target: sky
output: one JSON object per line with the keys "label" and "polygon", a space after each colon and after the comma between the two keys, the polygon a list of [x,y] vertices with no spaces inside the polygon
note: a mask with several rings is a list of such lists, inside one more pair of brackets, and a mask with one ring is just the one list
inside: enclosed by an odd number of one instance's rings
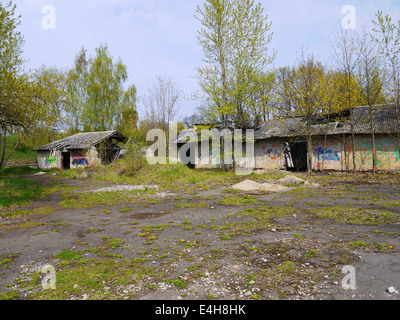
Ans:
{"label": "sky", "polygon": [[[202,66],[203,53],[197,39],[197,32],[200,28],[200,22],[195,18],[197,6],[202,6],[205,1],[199,0],[12,0],[17,6],[17,13],[21,15],[21,23],[19,30],[25,38],[24,57],[28,60],[25,68],[33,70],[43,65],[67,70],[73,67],[75,57],[82,47],[86,49],[89,56],[94,56],[96,48],[103,44],[107,44],[111,55],[116,59],[120,58],[127,67],[129,84],[137,86],[139,99],[138,106],[142,107],[140,99],[145,93],[155,75],[173,78],[186,95],[180,106],[179,119],[194,112],[198,103],[192,99],[192,93],[199,89],[195,78],[196,68]],[[259,0],[272,23],[273,38],[269,47],[277,52],[273,67],[280,67],[294,64],[302,46],[327,63],[332,54],[332,44],[338,31],[342,28],[342,22],[355,22],[356,29],[373,19],[378,10],[391,15],[395,21],[400,20],[400,0]],[[355,11],[347,11],[345,6],[351,6]],[[4,4],[10,0],[0,0]]]}

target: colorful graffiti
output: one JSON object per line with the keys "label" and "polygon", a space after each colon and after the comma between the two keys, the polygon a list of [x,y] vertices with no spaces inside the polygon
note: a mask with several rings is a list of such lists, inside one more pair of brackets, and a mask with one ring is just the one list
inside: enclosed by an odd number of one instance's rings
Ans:
{"label": "colorful graffiti", "polygon": [[262,146],[262,147],[264,154],[268,156],[271,160],[275,161],[279,159],[280,157],[280,152],[279,150],[280,144],[274,144],[270,146],[272,147],[264,146]]}
{"label": "colorful graffiti", "polygon": [[[399,146],[392,142],[386,141],[378,142],[375,144],[377,153],[377,166],[385,164],[390,161],[390,158],[392,158],[394,163],[400,162]],[[359,162],[368,165],[372,165],[372,147],[373,149],[372,143],[368,142],[366,143],[362,143],[357,146],[357,151],[359,151]],[[386,163],[382,163],[383,160]]]}
{"label": "colorful graffiti", "polygon": [[337,151],[329,150],[325,150],[325,155],[324,152],[324,148],[322,147],[316,147],[318,148],[313,148],[314,155],[316,156],[318,161],[324,161],[322,160],[329,161],[340,161],[340,157],[338,152]]}
{"label": "colorful graffiti", "polygon": [[82,166],[89,165],[89,163],[85,156],[85,155],[78,153],[72,152],[71,155],[73,160],[72,161],[72,165],[75,166]]}
{"label": "colorful graffiti", "polygon": [[45,160],[45,165],[48,166],[55,164],[57,161],[57,157],[53,156],[49,156],[51,157],[47,157]]}

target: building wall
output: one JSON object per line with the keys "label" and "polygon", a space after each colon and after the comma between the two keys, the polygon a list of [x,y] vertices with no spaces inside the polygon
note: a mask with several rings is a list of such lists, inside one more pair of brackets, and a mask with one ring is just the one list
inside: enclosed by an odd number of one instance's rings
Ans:
{"label": "building wall", "polygon": [[57,168],[61,168],[62,166],[62,162],[61,152],[58,150],[52,150],[50,151],[38,151],[37,154],[37,160],[38,168],[43,170],[46,169]]}
{"label": "building wall", "polygon": [[324,153],[325,140],[322,136],[322,138],[313,139],[312,146],[313,157],[312,161],[314,170],[335,170],[340,171],[345,170],[345,160],[346,156],[344,153],[344,146],[343,139],[336,137],[327,137],[326,141],[326,145],[325,154]]}
{"label": "building wall", "polygon": [[87,167],[89,166],[91,161],[90,160],[87,153],[89,153],[85,150],[70,150],[70,168]]}
{"label": "building wall", "polygon": [[[70,169],[75,168],[92,166],[101,165],[101,160],[99,159],[97,151],[95,147],[91,147],[90,149],[86,150],[69,150],[70,156]],[[38,167],[43,170],[48,169],[56,168],[63,169],[62,158],[62,150],[52,150],[48,151],[37,151],[37,159]]]}
{"label": "building wall", "polygon": [[[383,136],[379,136],[375,139],[377,154],[377,170],[387,170],[400,169],[399,146],[396,138],[387,135]],[[370,136],[360,136],[355,141],[356,152],[355,156],[357,168],[359,170],[372,170],[372,142]],[[352,168],[352,160],[351,141],[349,137],[346,144],[346,150],[349,155],[345,161],[345,167]]]}
{"label": "building wall", "polygon": [[255,150],[254,148],[255,156],[255,164],[257,169],[278,170],[284,168],[285,162],[283,150],[283,145],[285,141],[278,139],[269,139],[267,140],[260,140],[255,142]]}
{"label": "building wall", "polygon": [[96,166],[101,165],[101,160],[98,155],[97,149],[93,146],[86,150],[69,150],[70,152],[70,168],[78,168],[83,167]]}
{"label": "building wall", "polygon": [[[326,140],[326,147],[324,155],[324,145],[325,141],[324,137],[318,137],[313,139],[312,146],[312,162],[313,170],[334,170],[339,171],[352,170],[352,162],[353,157],[351,145],[351,137],[346,137],[345,141],[341,136],[328,136]],[[257,141],[254,144],[255,164],[255,169],[278,170],[285,169],[285,162],[283,146],[287,139],[266,139]],[[377,170],[387,170],[400,169],[400,149],[396,138],[388,135],[376,136],[377,162]],[[355,158],[358,171],[363,171],[372,170],[372,144],[370,135],[359,135],[355,137]],[[220,168],[222,164],[221,158],[217,163],[201,164],[202,157],[199,145],[193,153],[195,154],[195,168]],[[244,167],[245,159],[242,163],[237,163],[239,167]],[[182,160],[180,154],[179,161]],[[210,161],[211,159],[211,149],[210,152]]]}
{"label": "building wall", "polygon": [[[342,137],[329,136],[326,141],[325,156],[324,153],[324,137],[314,139],[312,145],[313,158],[312,161],[314,170],[335,170],[339,171],[352,169],[353,156],[350,137],[346,137],[345,141]],[[255,145],[256,169],[284,169],[285,159],[284,161],[283,146],[284,140],[278,139],[258,140]],[[400,169],[400,151],[397,139],[388,135],[376,136],[377,162],[377,170],[387,170]],[[372,143],[370,135],[360,135],[355,137],[355,155],[357,171],[372,170]]]}

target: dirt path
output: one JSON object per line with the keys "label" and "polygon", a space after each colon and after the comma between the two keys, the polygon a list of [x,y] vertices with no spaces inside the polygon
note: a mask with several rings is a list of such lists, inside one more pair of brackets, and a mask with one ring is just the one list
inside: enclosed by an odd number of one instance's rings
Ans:
{"label": "dirt path", "polygon": [[[351,191],[334,187],[312,188],[278,194],[226,193],[224,188],[199,192],[195,194],[174,194],[173,190],[158,197],[156,192],[152,194],[154,201],[133,201],[128,199],[119,203],[82,208],[60,205],[66,197],[61,187],[56,191],[20,210],[40,210],[31,214],[0,218],[0,292],[5,297],[20,299],[145,299],[287,299],[399,299],[400,281],[400,225],[397,220],[388,224],[372,225],[342,223],[336,219],[319,216],[311,210],[329,207],[361,207],[367,210],[383,210],[383,206],[395,202],[387,211],[394,215],[400,215],[399,197],[400,191],[398,184],[353,186]],[[30,177],[47,186],[66,186],[69,197],[110,185],[89,180],[67,179],[43,175]],[[57,290],[46,290],[41,286],[44,275],[40,272],[46,264],[55,268]],[[341,270],[347,265],[354,267],[355,275],[355,288],[343,289],[342,281],[346,275]],[[377,200],[372,198],[376,193],[382,197]],[[391,287],[395,288],[392,294],[387,290]]]}

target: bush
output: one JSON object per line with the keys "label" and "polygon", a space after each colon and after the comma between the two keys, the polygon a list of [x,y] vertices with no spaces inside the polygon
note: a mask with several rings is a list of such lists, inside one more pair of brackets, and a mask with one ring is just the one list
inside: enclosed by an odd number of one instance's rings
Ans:
{"label": "bush", "polygon": [[109,173],[121,176],[122,175],[129,176],[133,176],[145,166],[147,165],[147,160],[146,162],[145,154],[141,146],[135,143],[133,143],[127,146],[127,150],[123,155],[122,159],[118,160],[111,164],[108,168]]}

